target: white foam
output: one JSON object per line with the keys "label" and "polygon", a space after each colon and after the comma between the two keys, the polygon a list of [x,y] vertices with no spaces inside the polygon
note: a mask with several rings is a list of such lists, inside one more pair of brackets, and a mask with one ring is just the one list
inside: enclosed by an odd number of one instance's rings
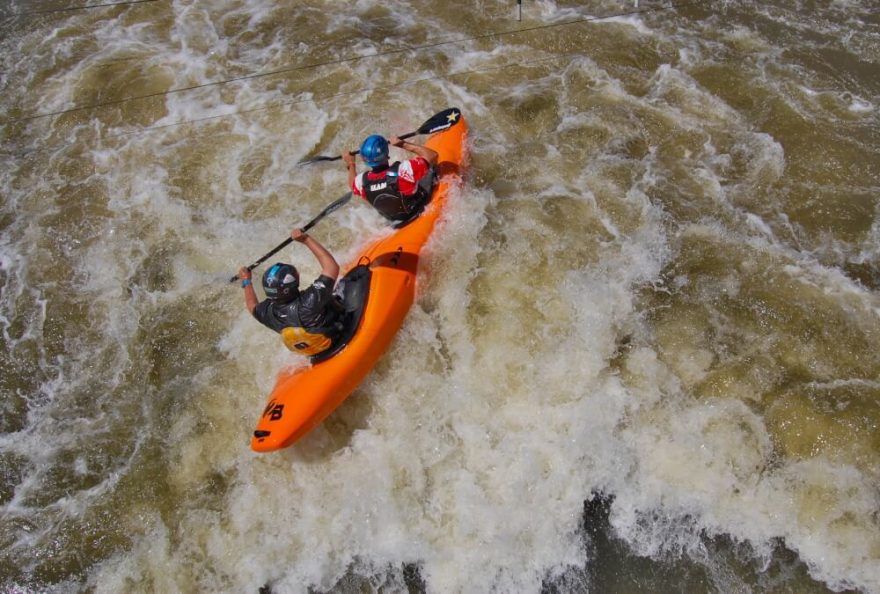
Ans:
{"label": "white foam", "polygon": [[[756,210],[741,197],[786,179],[784,146],[690,75],[723,41],[777,60],[771,42],[738,25],[717,40],[681,38],[680,63],[659,66],[641,95],[586,55],[537,80],[499,79],[498,96],[545,96],[559,103],[558,127],[528,142],[544,144],[549,158],[538,164],[516,154],[522,140],[494,96],[476,94],[468,77],[366,92],[355,101],[263,90],[257,82],[170,95],[158,131],[105,139],[85,160],[89,172],[61,179],[63,151],[34,175],[3,181],[4,206],[17,216],[0,241],[0,263],[4,276],[0,320],[6,345],[35,344],[35,364],[46,377],[32,397],[37,405],[24,431],[0,437],[2,452],[24,456],[31,468],[2,512],[8,517],[45,519],[16,543],[21,555],[55,536],[55,523],[81,517],[117,493],[147,439],[161,439],[169,500],[118,506],[116,520],[131,531],[132,545],[88,571],[89,587],[99,591],[252,591],[269,582],[275,591],[329,590],[354,565],[377,575],[416,562],[430,591],[535,591],[565,568],[586,568],[589,562],[579,530],[584,500],[596,489],[611,493],[613,530],[642,555],[684,552],[705,560],[702,536],[723,534],[751,545],[768,564],[776,538],[782,538],[829,587],[877,589],[875,495],[869,476],[825,459],[779,459],[764,421],[740,386],[719,397],[699,400],[690,391],[711,372],[716,353],[703,345],[685,344],[657,351],[643,292],[662,291],[671,298],[702,280],[686,271],[663,284],[678,242],[694,238],[734,245],[774,260],[773,273],[820,293],[855,320],[879,311],[876,295],[786,241],[795,227],[779,209]],[[315,151],[336,154],[369,132],[406,130],[446,103],[461,106],[473,123],[474,167],[424,253],[416,303],[387,357],[345,404],[294,448],[266,456],[250,453],[246,442],[279,370],[293,361],[278,339],[245,312],[239,288],[224,281],[340,194],[346,173],[334,163],[297,169],[293,163]],[[117,29],[109,22],[95,28],[96,52],[40,88],[41,110],[69,107],[75,82],[100,60],[136,53],[171,68],[175,87],[212,82],[233,72],[288,65],[289,39],[242,48],[220,31],[237,17],[252,31],[276,18],[271,6],[248,3],[224,7],[224,18],[196,5],[177,5],[170,38],[157,40],[146,23]],[[70,342],[62,357],[51,357],[42,330],[52,310],[34,269],[43,248],[41,218],[60,207],[50,196],[70,183],[88,183],[107,193],[94,218],[102,240],[64,248],[100,343]],[[201,345],[214,362],[186,372],[173,415],[154,418],[153,393],[129,385],[154,313],[191,301],[224,330],[216,344]],[[126,453],[98,482],[37,510],[26,498],[52,482],[47,472],[58,456],[113,425],[99,406],[78,420],[64,417],[65,403],[84,392],[98,401],[144,398]],[[354,201],[315,230],[343,263],[388,227],[367,206]],[[504,42],[488,50],[444,45],[435,55],[456,69],[494,68],[533,49]],[[595,128],[611,139],[581,161],[564,159],[555,137]],[[163,288],[142,283],[143,263],[168,240],[173,247]],[[680,39],[683,32],[631,17],[610,20],[659,43]],[[658,189],[694,181],[695,220],[672,220],[676,197]],[[534,10],[548,22],[585,16],[584,10],[541,0]],[[870,378],[837,378],[806,384],[810,389],[877,388]],[[210,148],[183,182],[173,181],[182,155]],[[671,156],[662,132],[686,132],[698,139]],[[368,55],[396,40],[364,40],[339,55]],[[376,74],[377,61],[350,64],[351,86]],[[865,262],[877,255],[877,224],[856,249]],[[296,245],[278,256],[295,259],[307,277],[318,269]],[[77,452],[70,471],[81,479],[95,472],[95,464]],[[874,113],[870,99],[839,96],[853,113]],[[75,51],[65,29],[48,34],[59,53]],[[488,173],[512,184],[502,197],[479,177]],[[742,288],[733,270],[718,285],[734,298]],[[326,25],[335,33],[360,24],[347,14]],[[256,155],[266,169],[247,184],[242,180]],[[188,128],[171,123],[225,114],[224,118]],[[567,209],[561,221],[545,209],[556,199]],[[623,150],[630,138],[647,143],[644,152]],[[359,14],[382,8],[371,0],[358,1]],[[804,103],[822,94],[804,80]],[[617,111],[592,110],[598,99]],[[762,264],[743,261],[746,273]],[[406,13],[403,29],[417,21]],[[134,131],[124,122],[115,133]]]}
{"label": "white foam", "polygon": [[876,111],[876,106],[871,102],[862,98],[858,97],[853,97],[851,102],[849,106],[849,110],[856,113],[870,113]]}

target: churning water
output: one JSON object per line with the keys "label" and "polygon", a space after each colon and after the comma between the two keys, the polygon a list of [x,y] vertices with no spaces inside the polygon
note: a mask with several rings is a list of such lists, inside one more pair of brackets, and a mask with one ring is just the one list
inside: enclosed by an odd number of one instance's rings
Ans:
{"label": "churning water", "polygon": [[[4,0],[0,25],[0,85],[0,574],[3,591],[100,592],[462,592],[880,592],[880,16],[875,0],[575,1],[524,0],[520,22],[512,1],[149,0],[112,6]],[[250,318],[231,275],[270,249],[346,190],[340,162],[296,166],[304,157],[353,149],[367,133],[403,134],[450,105],[461,108],[470,125],[471,164],[422,260],[417,301],[391,349],[362,386],[323,425],[290,449],[262,456],[249,451],[249,437],[279,368],[296,362],[277,337]],[[316,225],[313,233],[345,263],[387,229],[366,204],[354,202]],[[306,249],[296,244],[282,253],[312,279],[319,270]]]}

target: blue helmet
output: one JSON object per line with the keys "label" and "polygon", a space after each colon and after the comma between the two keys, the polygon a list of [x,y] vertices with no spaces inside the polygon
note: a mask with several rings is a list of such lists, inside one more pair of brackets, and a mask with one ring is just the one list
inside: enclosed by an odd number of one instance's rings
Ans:
{"label": "blue helmet", "polygon": [[262,282],[264,291],[268,299],[284,303],[289,301],[298,296],[299,278],[298,272],[293,265],[278,262],[264,272]]}
{"label": "blue helmet", "polygon": [[388,163],[389,157],[389,143],[382,135],[370,135],[363,142],[360,149],[360,154],[367,165],[372,168],[378,167]]}

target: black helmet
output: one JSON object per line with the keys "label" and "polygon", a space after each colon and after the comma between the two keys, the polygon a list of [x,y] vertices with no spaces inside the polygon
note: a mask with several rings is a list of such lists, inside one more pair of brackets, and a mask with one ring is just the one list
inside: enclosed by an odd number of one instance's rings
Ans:
{"label": "black helmet", "polygon": [[264,272],[262,282],[264,291],[267,298],[274,301],[286,302],[291,300],[298,296],[299,274],[295,267],[289,264],[278,262]]}

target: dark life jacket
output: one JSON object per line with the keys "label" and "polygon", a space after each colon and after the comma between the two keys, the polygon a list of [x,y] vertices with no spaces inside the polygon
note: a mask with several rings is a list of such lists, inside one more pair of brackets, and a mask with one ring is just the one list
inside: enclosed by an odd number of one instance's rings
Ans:
{"label": "dark life jacket", "polygon": [[381,177],[369,179],[370,172],[364,172],[362,179],[362,185],[366,200],[381,214],[387,219],[395,222],[408,221],[418,215],[430,199],[430,190],[419,180],[416,192],[409,196],[403,196],[399,189],[399,171],[400,162],[396,162],[381,172]]}
{"label": "dark life jacket", "polygon": [[291,351],[307,356],[316,354],[328,348],[341,329],[336,319],[338,317],[335,309],[329,309],[324,320],[325,325],[306,329],[301,319],[299,312],[300,299],[296,299],[286,303],[269,303],[266,319],[263,323],[280,334],[285,345]]}

